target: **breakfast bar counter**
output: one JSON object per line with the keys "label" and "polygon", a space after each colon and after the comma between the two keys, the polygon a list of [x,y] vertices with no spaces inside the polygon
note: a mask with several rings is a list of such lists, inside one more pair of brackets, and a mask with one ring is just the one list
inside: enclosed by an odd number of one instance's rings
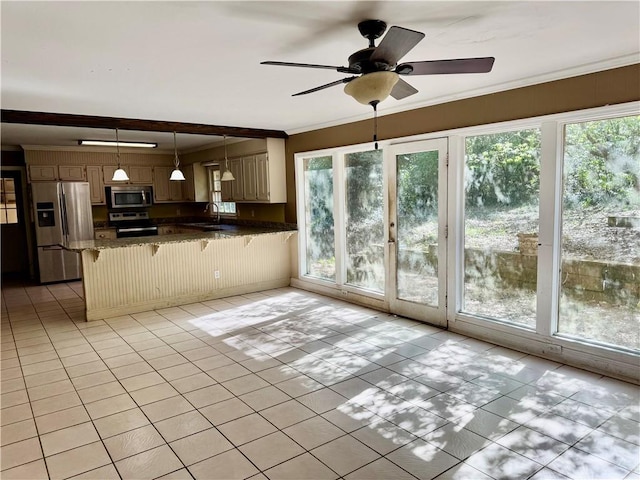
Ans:
{"label": "breakfast bar counter", "polygon": [[64,248],[79,252],[81,257],[87,320],[95,320],[252,292],[289,285],[291,274],[292,248],[295,248],[297,231],[293,230],[236,226],[223,226],[214,230],[170,235],[70,242]]}

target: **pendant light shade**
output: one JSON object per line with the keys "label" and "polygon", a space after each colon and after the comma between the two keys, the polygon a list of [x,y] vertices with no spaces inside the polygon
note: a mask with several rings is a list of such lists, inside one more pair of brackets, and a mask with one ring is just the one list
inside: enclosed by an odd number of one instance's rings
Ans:
{"label": "pendant light shade", "polygon": [[387,71],[380,71],[365,74],[347,83],[344,89],[345,93],[351,96],[357,101],[362,104],[369,105],[373,102],[379,103],[387,98],[390,94],[393,88],[399,79],[398,73]]}
{"label": "pendant light shade", "polygon": [[112,179],[112,181],[128,181],[129,178],[125,170],[121,166],[120,162],[119,143],[118,129],[116,127],[116,138],[117,160],[117,168],[114,172]]}
{"label": "pendant light shade", "polygon": [[221,178],[221,181],[234,181],[235,179],[234,175],[233,174],[229,169],[228,164],[227,154],[226,141],[226,135],[224,135],[224,144],[225,166],[225,170]]}
{"label": "pendant light shade", "polygon": [[179,160],[177,150],[176,132],[174,130],[173,134],[174,138],[174,155],[175,153],[174,161],[174,165],[175,167],[170,176],[170,181],[184,181],[185,177],[179,168]]}

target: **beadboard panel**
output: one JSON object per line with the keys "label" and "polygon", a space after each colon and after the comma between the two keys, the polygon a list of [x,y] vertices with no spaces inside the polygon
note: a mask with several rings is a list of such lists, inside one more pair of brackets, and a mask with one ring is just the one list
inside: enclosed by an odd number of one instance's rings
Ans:
{"label": "beadboard panel", "polygon": [[[234,295],[289,285],[291,274],[291,242],[296,242],[297,233],[293,232],[212,240],[197,240],[179,243],[159,244],[156,252],[153,244],[101,250],[96,261],[91,251],[84,251],[82,255],[84,284],[87,314],[87,320],[92,320]],[[220,278],[215,278],[215,271],[220,272]]]}
{"label": "beadboard panel", "polygon": [[[53,150],[25,150],[25,161],[29,165],[116,165],[117,161],[115,152],[92,152]],[[154,154],[126,153],[122,152],[120,156],[122,165],[159,166],[172,166],[174,158],[172,154]]]}

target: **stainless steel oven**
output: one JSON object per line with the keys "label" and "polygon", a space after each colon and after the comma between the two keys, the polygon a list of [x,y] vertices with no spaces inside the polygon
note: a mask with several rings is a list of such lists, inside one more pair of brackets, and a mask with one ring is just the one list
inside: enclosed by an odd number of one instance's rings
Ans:
{"label": "stainless steel oven", "polygon": [[122,238],[148,236],[158,235],[158,227],[151,222],[147,212],[109,212],[109,222],[110,226],[116,227],[116,232],[117,238]]}
{"label": "stainless steel oven", "polygon": [[107,189],[108,206],[113,209],[118,209],[142,207],[149,207],[152,203],[152,186],[129,186],[118,186],[106,187]]}

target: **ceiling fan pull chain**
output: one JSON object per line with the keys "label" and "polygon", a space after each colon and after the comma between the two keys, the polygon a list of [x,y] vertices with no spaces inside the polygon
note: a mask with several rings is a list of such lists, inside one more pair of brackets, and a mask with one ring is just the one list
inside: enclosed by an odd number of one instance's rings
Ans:
{"label": "ceiling fan pull chain", "polygon": [[374,101],[371,104],[373,108],[374,112],[374,131],[373,138],[375,150],[378,150],[377,126],[377,104],[380,102]]}

